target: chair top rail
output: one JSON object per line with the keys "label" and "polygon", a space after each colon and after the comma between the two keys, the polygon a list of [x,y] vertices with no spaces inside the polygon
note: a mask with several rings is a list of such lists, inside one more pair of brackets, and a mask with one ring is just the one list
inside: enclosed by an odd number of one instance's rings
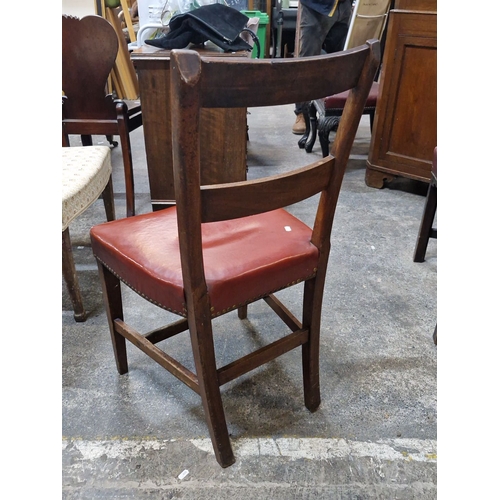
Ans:
{"label": "chair top rail", "polygon": [[[191,55],[178,60],[185,66],[178,68],[185,80],[200,80],[201,96],[201,105],[208,108],[249,107],[274,106],[307,101],[342,92],[356,86],[357,78],[372,48],[369,40],[367,44],[342,52],[332,54],[293,59],[257,59],[201,57],[195,52],[183,49],[171,51],[175,62],[175,52],[186,52]],[[265,88],[259,87],[257,82],[267,81]],[[347,53],[351,57],[344,57]],[[203,66],[202,72],[199,66]]]}

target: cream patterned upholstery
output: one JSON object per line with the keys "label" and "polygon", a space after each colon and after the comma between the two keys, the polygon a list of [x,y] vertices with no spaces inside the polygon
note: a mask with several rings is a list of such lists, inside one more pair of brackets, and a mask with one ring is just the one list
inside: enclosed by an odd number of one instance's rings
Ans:
{"label": "cream patterned upholstery", "polygon": [[72,220],[83,212],[100,196],[109,181],[112,170],[110,148],[106,146],[87,146],[83,147],[62,147],[62,232],[66,229]]}
{"label": "cream patterned upholstery", "polygon": [[68,227],[72,220],[83,212],[102,194],[107,221],[115,220],[115,213],[111,174],[112,170],[110,148],[106,146],[86,146],[84,147],[62,147],[62,271],[73,306],[75,320],[79,322],[86,320],[87,316],[80,291],[73,257],[71,240]]}

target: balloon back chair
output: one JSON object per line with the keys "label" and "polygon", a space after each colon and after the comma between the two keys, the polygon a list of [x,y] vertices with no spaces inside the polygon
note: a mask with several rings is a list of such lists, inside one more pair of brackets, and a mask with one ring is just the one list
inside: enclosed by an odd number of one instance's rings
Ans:
{"label": "balloon back chair", "polygon": [[94,15],[86,16],[81,19],[72,16],[62,15],[62,80],[63,102],[62,129],[62,146],[69,146],[69,134],[80,135],[84,146],[92,145],[92,135],[105,135],[112,144],[117,145],[112,139],[113,135],[119,135],[124,165],[127,216],[134,215],[135,211],[133,164],[132,159],[130,133],[142,125],[142,114],[140,101],[115,99],[112,94],[106,94],[106,85],[118,54],[119,42],[117,34],[111,23],[101,16]]}

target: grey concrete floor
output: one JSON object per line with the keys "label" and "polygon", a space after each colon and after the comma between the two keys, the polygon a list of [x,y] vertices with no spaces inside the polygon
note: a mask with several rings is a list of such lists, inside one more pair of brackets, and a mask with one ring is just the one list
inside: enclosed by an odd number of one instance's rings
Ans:
{"label": "grey concrete floor", "polygon": [[[80,285],[89,317],[85,323],[75,323],[64,282],[62,286],[62,494],[64,499],[314,499],[433,499],[437,497],[437,400],[436,377],[437,348],[431,340],[437,316],[437,241],[431,239],[424,264],[412,261],[427,185],[400,177],[381,190],[367,187],[363,179],[370,140],[369,119],[363,116],[344,180],[333,227],[331,255],[324,298],[321,347],[321,405],[317,412],[310,414],[303,404],[300,351],[291,352],[223,387],[223,399],[237,463],[224,470],[215,461],[198,396],[134,347],[129,347],[129,373],[121,376],[116,371],[95,262],[90,249],[89,227],[105,220],[103,203],[99,200],[70,227]],[[310,155],[297,147],[298,136],[292,136],[293,106],[252,110],[249,115],[248,178],[281,172],[290,166],[304,165],[321,156],[318,142]],[[233,359],[236,352],[253,349],[276,338],[283,329],[265,304],[250,305],[248,320],[240,321],[234,312],[216,320],[216,351],[222,362]],[[132,133],[137,207],[140,214],[151,210],[142,128]],[[140,328],[153,328],[171,318],[125,289],[126,319]],[[120,147],[112,149],[113,177],[118,218],[126,215]],[[192,367],[189,343],[182,335],[168,341],[170,354]],[[295,313],[299,310],[302,289],[298,287],[279,294]],[[293,209],[305,222],[311,223],[314,198]],[[274,146],[281,146],[285,151],[277,155]],[[105,138],[97,137],[96,142],[106,143]]]}

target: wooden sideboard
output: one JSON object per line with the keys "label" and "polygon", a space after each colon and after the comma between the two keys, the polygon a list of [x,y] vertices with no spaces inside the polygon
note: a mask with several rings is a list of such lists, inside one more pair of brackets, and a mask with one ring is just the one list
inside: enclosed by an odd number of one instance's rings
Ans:
{"label": "wooden sideboard", "polygon": [[394,9],[390,11],[387,37],[382,64],[380,87],[366,172],[365,181],[368,186],[382,188],[385,181],[389,181],[398,176],[429,182],[431,177],[431,169],[434,149],[437,145],[437,0],[395,0]]}
{"label": "wooden sideboard", "polygon": [[[172,151],[172,135],[170,113],[170,51],[148,46],[144,46],[132,52],[131,57],[138,76],[143,119],[144,137],[152,207],[154,211],[175,204]],[[201,177],[201,184],[210,184],[240,181],[246,179],[247,130],[246,109],[203,109],[201,116],[201,143],[206,155],[202,154]],[[216,48],[211,50],[197,49],[202,53],[212,56],[231,57],[248,57],[248,53],[224,53]]]}

